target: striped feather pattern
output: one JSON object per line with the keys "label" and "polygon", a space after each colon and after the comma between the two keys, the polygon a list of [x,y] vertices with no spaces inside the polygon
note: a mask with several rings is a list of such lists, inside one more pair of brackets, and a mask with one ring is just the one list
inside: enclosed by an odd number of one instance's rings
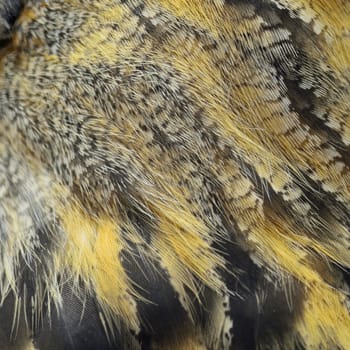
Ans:
{"label": "striped feather pattern", "polygon": [[349,285],[350,281],[350,118],[350,2],[343,0],[119,0],[0,0],[0,330],[0,349],[172,349],[176,350],[257,349],[350,349]]}

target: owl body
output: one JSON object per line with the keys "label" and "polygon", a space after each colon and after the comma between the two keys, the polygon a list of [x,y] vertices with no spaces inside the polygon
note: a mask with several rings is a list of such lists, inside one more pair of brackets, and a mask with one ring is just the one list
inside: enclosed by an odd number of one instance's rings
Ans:
{"label": "owl body", "polygon": [[348,118],[350,107],[350,5],[347,1],[275,0],[238,1],[228,0],[46,0],[0,1],[1,28],[0,79],[0,349],[317,349],[350,349],[349,285],[350,247],[349,217],[350,203],[350,124]]}

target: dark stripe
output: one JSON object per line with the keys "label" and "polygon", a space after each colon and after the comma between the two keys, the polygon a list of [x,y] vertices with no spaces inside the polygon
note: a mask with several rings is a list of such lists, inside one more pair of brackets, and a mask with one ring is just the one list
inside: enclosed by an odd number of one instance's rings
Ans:
{"label": "dark stripe", "polygon": [[[129,249],[123,251],[121,261],[131,280],[137,293],[143,298],[137,301],[137,308],[141,321],[141,331],[138,337],[143,349],[149,349],[152,343],[171,343],[175,342],[177,337],[181,340],[181,334],[187,330],[193,328],[193,326],[186,311],[182,306],[179,300],[179,296],[170,283],[169,277],[166,271],[162,269],[158,262],[154,260],[145,262],[136,248],[132,249],[130,242]],[[199,314],[200,311],[198,302],[193,296],[193,302],[196,306]],[[140,249],[147,249],[145,246]]]}
{"label": "dark stripe", "polygon": [[2,0],[0,3],[0,16],[1,20],[0,29],[0,40],[3,40],[9,38],[13,25],[19,16],[22,8],[23,2],[23,0]]}
{"label": "dark stripe", "polygon": [[[121,350],[126,348],[127,344],[123,343],[124,337],[118,330],[114,329],[114,336],[109,342],[100,320],[99,315],[100,311],[94,298],[88,295],[81,288],[79,299],[72,291],[72,285],[65,284],[62,291],[63,302],[58,314],[58,312],[52,304],[51,308],[52,312],[51,317],[46,313],[41,327],[36,331],[35,338],[35,345],[41,350],[97,350],[101,349],[112,350]],[[87,295],[83,304],[81,295]]]}

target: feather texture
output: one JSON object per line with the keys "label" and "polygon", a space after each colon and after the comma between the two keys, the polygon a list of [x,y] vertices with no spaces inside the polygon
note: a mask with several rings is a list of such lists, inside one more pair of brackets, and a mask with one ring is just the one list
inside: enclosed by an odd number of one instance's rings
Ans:
{"label": "feather texture", "polygon": [[2,50],[0,56],[0,349],[350,349],[349,283],[350,253],[350,120],[350,3],[346,1],[304,0],[33,0],[0,2]]}

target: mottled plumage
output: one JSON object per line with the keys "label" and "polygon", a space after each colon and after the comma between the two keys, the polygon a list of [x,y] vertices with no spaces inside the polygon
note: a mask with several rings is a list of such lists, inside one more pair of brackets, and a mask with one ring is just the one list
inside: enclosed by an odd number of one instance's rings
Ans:
{"label": "mottled plumage", "polygon": [[350,349],[349,283],[350,251],[350,1],[341,0],[0,0],[0,281],[0,349],[286,349]]}

